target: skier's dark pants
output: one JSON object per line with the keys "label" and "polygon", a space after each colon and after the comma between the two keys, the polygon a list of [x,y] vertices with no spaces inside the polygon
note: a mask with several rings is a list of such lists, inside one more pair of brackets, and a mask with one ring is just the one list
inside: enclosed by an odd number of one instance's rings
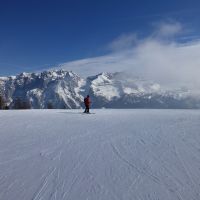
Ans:
{"label": "skier's dark pants", "polygon": [[89,106],[84,106],[86,107],[84,112],[87,113],[89,113]]}

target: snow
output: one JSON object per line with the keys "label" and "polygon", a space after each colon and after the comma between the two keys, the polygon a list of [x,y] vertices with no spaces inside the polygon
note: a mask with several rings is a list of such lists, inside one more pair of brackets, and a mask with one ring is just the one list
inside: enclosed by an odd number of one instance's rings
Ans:
{"label": "snow", "polygon": [[200,199],[200,125],[200,110],[124,110],[104,109],[102,110],[91,110],[97,114],[86,115],[80,110],[48,110],[0,111],[0,200],[28,200],[56,200],[76,200],[81,199],[94,200],[98,199],[103,200],[133,200],[159,200],[196,200]]}
{"label": "snow", "polygon": [[92,91],[93,91],[95,95],[104,97],[105,98],[110,101],[111,100],[115,97],[120,97],[120,95],[119,88],[118,88],[114,85],[112,80],[110,80],[110,74],[108,73],[102,73],[98,75],[97,75],[93,81],[90,83],[92,83],[91,85]]}
{"label": "snow", "polygon": [[111,100],[115,97],[120,97],[118,89],[110,84],[106,84],[108,85],[101,85],[95,86],[97,85],[92,85],[91,87],[95,95],[104,97],[105,98],[110,101]]}

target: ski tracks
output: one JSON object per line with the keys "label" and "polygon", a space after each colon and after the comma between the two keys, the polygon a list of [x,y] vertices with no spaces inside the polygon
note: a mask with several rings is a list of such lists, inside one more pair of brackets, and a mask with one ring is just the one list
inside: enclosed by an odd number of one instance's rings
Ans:
{"label": "ski tracks", "polygon": [[[61,172],[62,174],[61,169],[61,159],[63,152],[62,148],[59,152],[57,157],[53,159],[56,161],[58,160],[56,168],[55,177],[53,183],[53,192],[52,190],[50,197],[51,195],[51,199],[57,200],[59,195],[58,195],[60,187],[61,189],[63,185],[63,184],[60,179],[61,175],[60,177]],[[57,160],[55,159],[58,158]]]}
{"label": "ski tracks", "polygon": [[[152,172],[145,171],[145,169],[141,168],[139,168],[135,165],[125,158],[117,147],[111,142],[110,141],[110,145],[114,154],[115,154],[118,159],[119,159],[124,163],[129,166],[138,173],[138,175],[132,182],[122,196],[123,196],[124,199],[126,194],[127,195],[130,190],[131,192],[131,188],[133,189],[135,185],[136,186],[140,181],[140,185],[145,179],[143,178],[147,177],[148,178],[155,183],[160,186],[163,186],[163,188],[167,189],[169,195],[172,197],[176,196],[178,200],[183,200],[183,198],[180,192],[177,190],[172,189],[166,182],[159,177],[158,176],[151,173]],[[148,165],[150,165],[152,161],[151,159],[148,163]],[[136,188],[134,189],[135,191],[136,189]],[[160,161],[159,162],[160,164]]]}
{"label": "ski tracks", "polygon": [[73,173],[73,179],[71,183],[68,188],[68,190],[62,195],[62,199],[65,200],[63,199],[68,199],[73,188],[78,181],[80,176],[81,176],[82,171],[87,163],[94,153],[94,151],[92,151],[83,162],[79,162],[73,169],[71,173],[72,175]]}
{"label": "ski tracks", "polygon": [[192,176],[187,168],[185,163],[178,150],[175,144],[174,143],[173,147],[175,155],[177,158],[178,161],[179,159],[179,162],[181,166],[181,167],[185,173],[185,174],[188,179],[190,183],[191,188],[193,189],[197,198],[200,199],[200,196],[199,191],[196,187],[197,184],[195,182]]}
{"label": "ski tracks", "polygon": [[41,184],[36,192],[33,197],[32,200],[38,200],[42,199],[43,194],[44,196],[44,191],[47,187],[48,186],[48,182],[49,182],[52,176],[56,170],[56,167],[52,167],[54,168],[49,169],[46,175],[45,174],[43,178],[42,176],[43,181],[42,184]]}
{"label": "ski tracks", "polygon": [[148,173],[145,171],[139,168],[135,165],[129,161],[124,157],[123,156],[117,148],[118,147],[115,147],[112,143],[112,141],[110,144],[112,148],[113,152],[120,160],[126,164],[131,167],[141,175],[149,177],[151,180],[159,184],[161,183],[159,178],[154,175],[150,173]]}
{"label": "ski tracks", "polygon": [[[58,195],[59,197],[60,188],[62,188],[63,184],[64,184],[61,179],[61,158],[63,153],[62,146],[59,151],[57,147],[58,152],[56,156],[52,158],[52,160],[54,163],[54,167],[48,169],[48,171],[45,176],[44,174],[41,179],[43,180],[38,189],[33,196],[32,200],[39,200],[44,198],[42,197],[46,195],[49,196],[49,199],[53,199],[55,200],[59,199]],[[47,191],[50,188],[52,188],[51,192]]]}

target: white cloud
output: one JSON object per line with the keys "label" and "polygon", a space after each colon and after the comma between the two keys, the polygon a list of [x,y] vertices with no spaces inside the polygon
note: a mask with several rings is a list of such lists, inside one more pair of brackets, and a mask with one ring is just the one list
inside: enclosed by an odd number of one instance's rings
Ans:
{"label": "white cloud", "polygon": [[137,43],[138,39],[136,34],[132,33],[133,34],[124,34],[120,36],[114,40],[108,45],[108,49],[112,51],[122,51],[130,48]]}
{"label": "white cloud", "polygon": [[83,76],[94,75],[103,71],[107,72],[126,71],[133,74],[135,76],[140,76],[144,78],[149,79],[169,87],[176,87],[187,86],[191,88],[195,88],[200,89],[200,41],[197,40],[189,43],[181,44],[175,41],[165,41],[165,38],[161,39],[158,35],[167,36],[173,36],[182,30],[182,26],[179,22],[174,24],[162,24],[157,30],[157,34],[142,40],[138,40],[135,34],[124,35],[113,41],[110,46],[114,51],[108,55],[94,58],[89,58],[72,62],[64,63],[58,67],[74,71]]}
{"label": "white cloud", "polygon": [[176,34],[181,34],[183,31],[183,27],[181,23],[177,22],[167,22],[169,23],[163,22],[159,22],[161,23],[155,23],[154,25],[155,29],[154,34],[155,35],[158,37],[172,37],[178,35]]}
{"label": "white cloud", "polygon": [[186,86],[192,87],[196,86],[200,87],[200,81],[199,77],[200,69],[200,59],[199,55],[200,49],[200,42],[193,43],[182,45],[175,43],[166,44],[159,41],[153,40],[145,41],[143,44],[139,45],[135,51],[134,58],[134,65],[137,69],[140,65],[140,69],[135,70],[145,77],[156,81],[162,84],[175,87]]}

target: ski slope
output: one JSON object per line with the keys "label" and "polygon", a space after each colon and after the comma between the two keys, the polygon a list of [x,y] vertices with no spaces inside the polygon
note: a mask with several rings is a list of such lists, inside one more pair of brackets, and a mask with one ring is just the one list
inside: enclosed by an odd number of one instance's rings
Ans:
{"label": "ski slope", "polygon": [[10,111],[0,111],[0,200],[122,200],[200,200],[200,110],[112,110],[95,110],[95,114],[88,115],[79,110],[44,110]]}

